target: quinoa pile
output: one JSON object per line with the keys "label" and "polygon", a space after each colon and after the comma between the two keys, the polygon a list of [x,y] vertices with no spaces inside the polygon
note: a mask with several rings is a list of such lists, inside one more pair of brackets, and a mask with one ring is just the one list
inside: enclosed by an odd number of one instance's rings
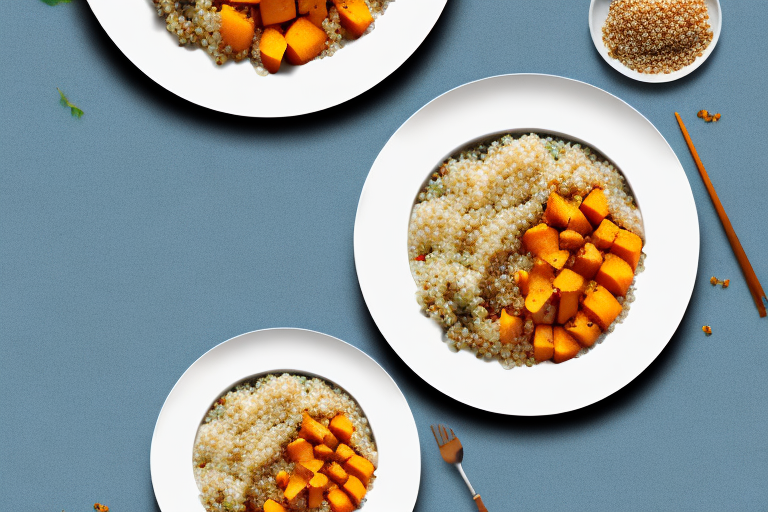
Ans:
{"label": "quinoa pile", "polygon": [[690,64],[703,53],[712,40],[713,35],[708,21],[709,17],[705,0],[615,0],[610,3],[609,14],[602,29],[604,43],[611,57],[617,59],[629,68],[642,73],[656,74],[676,71]]}
{"label": "quinoa pile", "polygon": [[[489,312],[500,312],[505,307],[510,314],[525,317],[525,300],[513,277],[518,270],[531,271],[535,257],[524,251],[521,239],[526,230],[540,222],[551,190],[579,203],[594,187],[602,188],[607,198],[610,213],[616,224],[644,238],[642,220],[628,186],[619,171],[588,147],[543,135],[531,134],[518,137],[507,135],[486,145],[480,145],[445,161],[432,176],[417,197],[410,219],[408,239],[408,254],[411,272],[417,286],[416,298],[423,311],[446,329],[446,342],[451,350],[469,349],[479,358],[499,360],[504,368],[534,364],[532,340],[534,325],[530,317],[526,320],[523,333],[515,344],[502,345],[499,340],[499,321]],[[634,297],[634,283],[626,296],[617,298],[624,309],[614,323],[624,321]],[[612,324],[599,340],[614,329]],[[644,255],[636,271],[642,271]]]}
{"label": "quinoa pile", "polygon": [[[217,64],[222,65],[228,60],[241,61],[249,57],[259,75],[264,76],[269,74],[262,64],[259,45],[263,28],[256,28],[251,47],[240,52],[234,52],[231,47],[223,45],[219,30],[221,21],[219,10],[221,2],[214,0],[152,0],[159,16],[165,19],[167,30],[176,37],[180,46],[190,45],[202,48]],[[343,47],[346,41],[350,39],[341,26],[338,11],[334,5],[328,8],[328,17],[323,23],[323,28],[328,36],[327,46],[318,58],[330,56]],[[391,0],[364,0],[375,19],[382,15]],[[367,29],[366,34],[374,29],[375,21]]]}
{"label": "quinoa pile", "polygon": [[[282,502],[283,492],[276,484],[275,477],[281,469],[291,474],[294,464],[284,458],[284,448],[297,438],[303,410],[326,427],[335,414],[344,413],[356,428],[349,444],[355,451],[377,466],[378,455],[368,422],[360,407],[348,394],[320,379],[287,374],[268,375],[252,382],[240,385],[220,398],[206,416],[197,433],[193,451],[193,463],[195,479],[200,493],[200,500],[208,512],[238,512],[261,510],[265,501],[270,498],[278,502]],[[300,497],[292,509],[306,510],[306,498]],[[325,501],[320,509],[312,509],[327,512],[331,509]],[[374,476],[369,484],[368,491],[373,487]]]}

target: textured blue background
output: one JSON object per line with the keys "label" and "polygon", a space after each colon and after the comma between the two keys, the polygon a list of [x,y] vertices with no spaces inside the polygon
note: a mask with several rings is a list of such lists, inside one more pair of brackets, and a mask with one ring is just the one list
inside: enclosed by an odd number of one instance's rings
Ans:
{"label": "textured blue background", "polygon": [[[197,357],[218,343],[248,330],[289,325],[321,331],[348,341],[374,357],[397,381],[412,407],[422,441],[423,476],[416,511],[475,510],[456,472],[441,461],[429,433],[429,423],[443,421],[460,433],[466,448],[465,470],[491,510],[768,510],[768,371],[768,319],[759,319],[743,278],[672,114],[681,112],[758,276],[768,286],[768,183],[766,179],[768,4],[763,0],[725,1],[723,34],[711,58],[693,74],[672,84],[650,85],[633,82],[609,68],[594,50],[587,28],[588,0],[490,1],[451,0],[427,41],[400,70],[369,92],[339,108],[298,119],[252,120],[220,115],[181,101],[143,76],[111,43],[83,0],[55,7],[28,0],[3,11],[0,146],[0,386],[5,403],[0,420],[0,511],[86,511],[99,500],[116,512],[157,511],[149,473],[149,447],[156,416],[176,380]],[[450,88],[488,75],[537,71],[586,81],[621,97],[651,120],[675,150],[689,178],[699,211],[701,242],[699,276],[687,314],[667,348],[645,373],[616,395],[578,412],[546,418],[508,418],[476,411],[436,393],[402,363],[376,329],[362,299],[354,271],[352,233],[358,197],[371,164],[392,133],[418,108]],[[86,112],[79,121],[57,103],[57,86]],[[724,114],[720,124],[705,124],[694,116],[703,107]],[[730,289],[711,288],[710,275],[731,278]],[[700,332],[704,323],[713,325],[711,338]]]}

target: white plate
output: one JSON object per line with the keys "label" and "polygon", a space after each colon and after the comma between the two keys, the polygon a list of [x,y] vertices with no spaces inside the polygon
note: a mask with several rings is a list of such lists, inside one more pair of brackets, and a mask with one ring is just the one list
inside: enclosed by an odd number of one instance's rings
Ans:
{"label": "white plate", "polygon": [[213,402],[223,393],[241,381],[254,375],[284,371],[311,374],[337,384],[358,402],[369,420],[379,456],[374,489],[369,493],[363,510],[370,512],[411,509],[415,504],[419,487],[421,462],[419,440],[415,422],[406,400],[392,379],[375,361],[353,346],[325,334],[299,329],[270,329],[243,334],[218,345],[199,358],[181,377],[167,398],[160,413],[153,435],[150,460],[152,481],[157,501],[162,512],[204,512],[194,478],[192,464],[193,445],[198,427]]}
{"label": "white plate", "polygon": [[148,0],[134,0],[126,2],[111,0],[88,0],[91,9],[110,38],[134,65],[165,89],[193,103],[221,112],[250,117],[288,117],[322,110],[340,104],[365,92],[394,72],[419,46],[431,30],[446,4],[446,0],[397,0],[391,3],[384,14],[377,20],[373,31],[350,43],[331,57],[295,67],[284,65],[279,73],[265,77],[257,75],[250,61],[230,62],[218,67],[203,49],[190,50],[178,47],[178,41],[166,31],[164,20],[157,16],[155,6]]}
{"label": "white plate", "polygon": [[704,63],[714,49],[719,39],[722,25],[722,15],[719,0],[706,0],[709,17],[709,23],[713,33],[713,38],[701,57],[697,57],[693,62],[677,71],[666,74],[654,74],[640,73],[627,67],[618,60],[609,56],[608,51],[602,40],[602,28],[609,12],[609,6],[612,0],[591,0],[589,12],[589,25],[591,37],[598,52],[608,64],[623,75],[639,81],[651,83],[661,83],[673,81],[688,75]]}
{"label": "white plate", "polygon": [[[688,180],[675,154],[652,124],[629,105],[600,89],[578,81],[547,75],[503,75],[466,84],[439,96],[407,120],[389,140],[376,159],[363,188],[358,207],[354,233],[355,264],[364,299],[380,331],[399,356],[426,382],[458,401],[491,412],[524,416],[554,414],[581,408],[609,396],[637,377],[659,354],[677,328],[691,296],[697,271],[699,236],[697,213]],[[553,132],[586,142],[618,165],[631,186],[643,216],[646,238],[645,271],[637,275],[635,299],[627,318],[600,345],[582,357],[557,365],[550,363],[504,370],[498,362],[478,361],[469,351],[451,352],[445,345],[442,327],[421,313],[415,297],[416,288],[407,259],[407,229],[414,200],[428,175],[457,148],[472,140],[506,131]]]}

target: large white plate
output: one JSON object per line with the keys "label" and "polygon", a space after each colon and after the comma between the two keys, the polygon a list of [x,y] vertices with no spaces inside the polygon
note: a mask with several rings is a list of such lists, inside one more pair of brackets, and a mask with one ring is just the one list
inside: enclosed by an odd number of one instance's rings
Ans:
{"label": "large white plate", "polygon": [[380,16],[373,31],[348,45],[333,56],[296,67],[283,66],[279,73],[265,77],[257,75],[249,61],[227,63],[220,67],[201,49],[191,50],[178,47],[178,42],[166,31],[164,20],[157,16],[154,5],[148,0],[117,1],[113,0],[88,0],[91,9],[110,38],[134,65],[165,89],[191,102],[220,112],[253,117],[287,117],[323,110],[351,99],[370,89],[392,73],[416,50],[431,30],[446,4],[446,0],[397,0],[391,3],[384,14]]}
{"label": "large white plate", "polygon": [[[683,168],[669,145],[649,121],[623,101],[589,84],[549,75],[503,75],[470,83],[447,92],[422,108],[400,127],[377,156],[361,193],[354,231],[355,264],[362,293],[372,316],[385,339],[412,370],[437,389],[463,403],[492,412],[524,416],[554,414],[581,408],[612,394],[634,379],[657,357],[675,331],[687,307],[695,281],[699,249],[698,219],[692,193]],[[453,353],[446,347],[441,326],[420,312],[407,257],[407,229],[414,199],[429,173],[448,156],[471,140],[506,131],[553,132],[586,142],[618,165],[631,185],[645,222],[645,271],[637,276],[635,299],[627,319],[597,347],[584,356],[558,365],[547,363],[505,371],[498,362],[479,361],[468,351]]]}
{"label": "large white plate", "polygon": [[351,345],[330,336],[311,331],[296,329],[270,329],[243,334],[218,345],[199,358],[180,378],[165,401],[156,424],[151,445],[151,477],[157,501],[162,512],[204,512],[194,478],[192,464],[193,444],[198,427],[215,399],[244,379],[256,375],[283,371],[315,375],[339,385],[358,402],[369,420],[379,455],[375,486],[368,496],[363,510],[370,512],[413,509],[418,493],[421,463],[419,439],[414,419],[405,398],[389,375],[371,358]]}
{"label": "large white plate", "polygon": [[719,0],[706,0],[710,26],[713,32],[713,39],[700,57],[696,58],[692,63],[674,72],[666,74],[653,74],[641,73],[629,68],[616,59],[609,56],[607,48],[602,39],[602,28],[608,16],[611,0],[592,0],[589,9],[589,25],[591,37],[598,52],[609,65],[622,74],[635,80],[650,83],[661,83],[673,81],[688,75],[705,62],[714,49],[719,39],[722,26],[722,15]]}

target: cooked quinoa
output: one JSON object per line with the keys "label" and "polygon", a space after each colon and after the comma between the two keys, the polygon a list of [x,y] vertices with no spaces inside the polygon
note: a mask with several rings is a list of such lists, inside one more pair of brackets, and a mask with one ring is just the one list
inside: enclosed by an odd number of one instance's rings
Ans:
{"label": "cooked quinoa", "polygon": [[701,56],[712,40],[713,34],[708,21],[709,17],[705,0],[615,0],[610,3],[609,14],[602,29],[604,43],[611,57],[619,60],[626,66],[641,73],[657,74],[676,71],[692,63],[696,58]]}
{"label": "cooked quinoa", "polygon": [[[284,457],[284,448],[297,438],[304,411],[326,426],[336,414],[344,413],[356,428],[349,444],[355,451],[376,465],[378,459],[376,447],[368,421],[359,405],[344,391],[320,379],[285,373],[281,375],[268,375],[251,382],[239,385],[221,397],[207,414],[197,433],[193,451],[193,468],[202,503],[208,512],[237,512],[261,510],[265,501],[270,498],[278,502],[283,502],[283,492],[276,484],[275,477],[280,470],[292,473],[294,464]],[[299,497],[293,510],[306,510],[306,497]],[[329,511],[328,503],[324,501],[322,507],[312,510]],[[373,486],[374,476],[368,486],[369,491]]]}
{"label": "cooked quinoa", "polygon": [[[221,3],[214,0],[152,0],[159,16],[165,19],[167,30],[176,37],[180,46],[189,45],[204,49],[217,64],[221,65],[230,60],[241,61],[249,57],[258,75],[265,76],[269,74],[262,64],[259,45],[263,28],[256,28],[251,47],[240,52],[234,52],[231,47],[223,45],[220,31],[221,17],[219,12]],[[322,58],[330,56],[343,47],[351,38],[341,26],[338,10],[332,4],[328,9],[328,18],[323,21],[323,29],[328,37],[325,50],[317,57]],[[375,28],[375,20],[384,13],[389,3],[395,0],[364,0],[374,18],[374,22],[369,26],[364,35],[369,33]]]}
{"label": "cooked quinoa", "polygon": [[[595,187],[602,188],[607,198],[610,215],[616,224],[644,238],[642,218],[623,176],[615,167],[588,147],[544,135],[531,134],[518,137],[506,135],[488,144],[481,144],[446,161],[433,174],[417,197],[409,223],[408,254],[411,271],[417,286],[416,298],[423,311],[446,329],[446,339],[449,349],[470,349],[478,358],[499,360],[504,368],[534,364],[532,340],[534,325],[530,318],[526,320],[523,334],[512,344],[502,345],[499,340],[499,323],[494,313],[506,308],[509,313],[524,317],[525,300],[513,277],[518,270],[531,271],[535,257],[524,251],[521,240],[525,231],[541,221],[549,193],[554,192],[578,202]],[[612,331],[614,324],[623,321],[634,298],[634,283],[624,297],[617,297],[624,310],[601,337]],[[643,269],[644,254],[636,271]]]}

